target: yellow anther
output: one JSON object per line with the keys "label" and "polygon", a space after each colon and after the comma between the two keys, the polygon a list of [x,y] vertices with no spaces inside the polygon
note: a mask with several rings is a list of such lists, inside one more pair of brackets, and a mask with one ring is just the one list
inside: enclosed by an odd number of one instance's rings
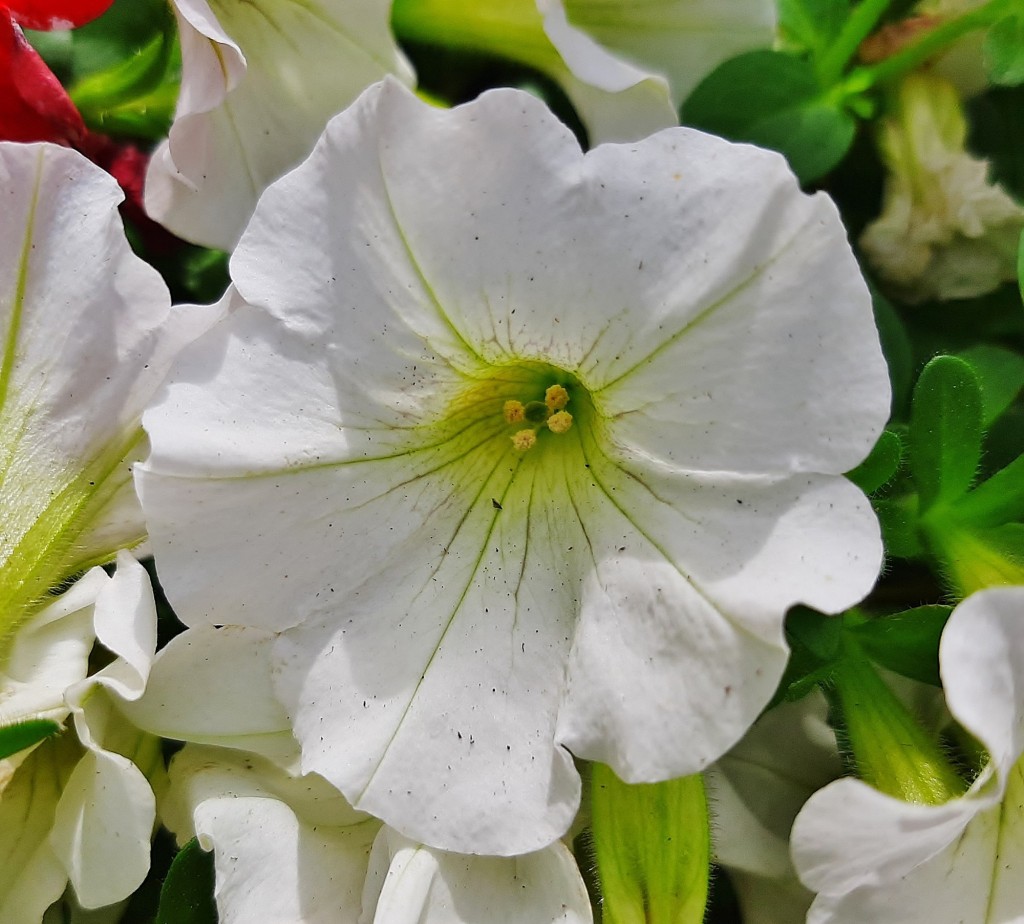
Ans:
{"label": "yellow anther", "polygon": [[535,431],[531,429],[524,429],[515,433],[511,438],[513,446],[516,450],[525,452],[533,447],[537,440]]}
{"label": "yellow anther", "polygon": [[560,384],[554,384],[547,388],[545,395],[545,403],[549,410],[553,412],[559,411],[566,407],[569,401],[569,395],[566,389]]}
{"label": "yellow anther", "polygon": [[551,415],[547,421],[547,425],[550,430],[557,434],[562,434],[569,430],[572,425],[573,419],[572,415],[568,411],[560,410]]}
{"label": "yellow anther", "polygon": [[517,400],[512,399],[504,402],[503,409],[503,413],[505,421],[510,424],[523,422],[525,419],[525,407],[523,403]]}

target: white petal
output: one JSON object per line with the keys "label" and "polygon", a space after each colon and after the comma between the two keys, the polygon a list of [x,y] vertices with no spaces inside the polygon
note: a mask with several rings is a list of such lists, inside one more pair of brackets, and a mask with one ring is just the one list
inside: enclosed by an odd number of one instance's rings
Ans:
{"label": "white petal", "polygon": [[[677,108],[699,81],[723,61],[744,51],[772,45],[775,31],[775,5],[767,0],[563,0],[570,22],[607,48],[651,72],[667,77],[671,88],[673,106]],[[563,47],[552,35],[556,45]]]}
{"label": "white petal", "polygon": [[217,905],[221,922],[286,921],[295,924],[356,924],[359,918],[360,898],[370,846],[379,826],[374,820],[353,812],[336,792],[316,777],[292,778],[258,758],[239,753],[189,745],[176,757],[171,766],[172,798],[191,807],[195,833],[204,849],[215,851]]}
{"label": "white petal", "polygon": [[66,869],[79,901],[85,908],[97,908],[126,898],[142,883],[150,866],[150,842],[156,815],[154,794],[143,773],[127,758],[105,751],[89,750],[78,763],[60,796],[49,838],[51,847]]}
{"label": "white petal", "polygon": [[940,666],[947,702],[954,717],[985,746],[1000,777],[1005,777],[1024,754],[1024,636],[1021,632],[1021,619],[1024,612],[1024,587],[1004,587],[985,590],[969,597],[958,606],[946,625],[940,644]]}
{"label": "white petal", "polygon": [[[713,840],[716,862],[727,867],[732,878],[739,869],[751,873],[751,891],[755,891],[761,877],[797,879],[789,855],[789,833],[798,811],[813,792],[842,773],[833,729],[826,722],[827,705],[821,693],[814,693],[797,702],[780,704],[763,715],[742,740],[707,771],[706,780],[713,811]],[[781,895],[787,895],[793,890],[781,887]]]}
{"label": "white petal", "polygon": [[89,572],[17,632],[0,674],[0,723],[11,724],[22,719],[50,717],[60,721],[69,713],[63,697],[67,688],[86,677],[88,667],[88,659],[94,640],[93,605],[110,580],[100,568]]}
{"label": "white petal", "polygon": [[186,631],[173,639],[156,657],[144,695],[136,701],[120,704],[121,711],[137,726],[159,736],[257,752],[285,766],[297,760],[297,750],[287,715],[272,694],[270,675],[270,648],[272,637],[266,633],[237,627],[224,628],[202,627]]}
{"label": "white petal", "polygon": [[[1006,805],[978,812],[961,830],[950,830],[941,849],[927,860],[907,871],[907,857],[899,856],[895,866],[885,867],[895,851],[891,848],[878,851],[873,858],[879,866],[879,881],[869,879],[859,888],[833,895],[819,894],[808,916],[808,924],[861,924],[867,920],[879,924],[1003,924],[1019,920],[1024,897],[1024,831],[1020,809],[1024,785],[1018,769]],[[894,847],[906,842],[913,821],[906,815],[900,830],[890,830]],[[924,847],[924,838],[913,832],[918,848]],[[963,809],[971,807],[967,799],[957,800]],[[925,832],[937,835],[936,829],[929,825]],[[863,845],[877,851],[879,844]],[[832,838],[841,829],[832,828]]]}
{"label": "white petal", "polygon": [[637,68],[612,54],[568,21],[563,3],[558,0],[538,0],[538,8],[543,15],[543,29],[566,65],[568,73],[557,76],[587,127],[591,143],[637,140],[663,128],[678,124],[677,107],[670,99],[668,84],[663,78]]}
{"label": "white petal", "polygon": [[169,314],[169,296],[158,274],[130,251],[116,206],[123,197],[114,179],[75,152],[55,145],[27,145],[0,143],[0,186],[5,200],[5,219],[0,232],[0,289],[14,294],[0,313],[0,329],[6,358],[0,380],[0,504],[5,512],[5,529],[0,544],[0,593],[6,609],[14,612],[81,568],[112,558],[116,548],[140,543],[145,534],[139,507],[122,495],[131,491],[127,459],[134,457],[143,436],[138,419],[179,346],[202,328],[200,312],[180,308]]}
{"label": "white petal", "polygon": [[14,922],[40,921],[45,909],[61,895],[68,881],[67,873],[49,846],[48,837],[61,789],[81,751],[72,735],[64,735],[42,743],[14,771],[9,762],[0,760],[0,854],[0,920]]}
{"label": "white petal", "polygon": [[[478,473],[465,463],[391,491],[380,485],[380,498],[352,512],[352,534],[369,538],[373,522],[401,530],[401,503],[430,510],[461,503],[474,475],[481,481],[461,521],[437,522],[429,518],[383,547],[367,542],[353,565],[360,581],[337,587],[346,607],[283,633],[276,647],[279,693],[294,720],[296,737],[303,743],[303,768],[317,771],[339,786],[356,806],[377,815],[418,840],[457,850],[505,855],[529,852],[551,842],[568,828],[579,801],[580,783],[568,752],[554,746],[554,726],[586,540],[577,525],[540,500],[532,507],[534,480],[521,471],[511,489],[505,464]],[[559,489],[548,471],[539,465],[535,491],[540,499]]]}
{"label": "white petal", "polygon": [[168,141],[153,158],[147,178],[146,207],[154,217],[183,238],[231,251],[264,188],[307,155],[329,117],[348,106],[366,86],[392,72],[411,82],[411,70],[393,42],[389,27],[390,0],[326,0],[300,5],[274,0],[242,4],[212,0],[180,0],[176,3],[182,40],[183,72],[181,97]]}
{"label": "white petal", "polygon": [[144,690],[156,649],[157,639],[157,619],[156,606],[149,577],[145,569],[128,553],[122,550],[117,554],[117,568],[113,578],[97,599],[95,610],[95,622],[97,639],[118,658],[121,669],[117,672],[120,676],[105,676],[106,669],[93,678],[115,691],[122,698],[137,699]]}
{"label": "white petal", "polygon": [[467,856],[428,849],[384,827],[375,841],[363,899],[363,924],[474,924],[486,921],[495,924],[588,924],[592,919],[590,901],[573,856],[561,842],[526,856],[504,858]]}

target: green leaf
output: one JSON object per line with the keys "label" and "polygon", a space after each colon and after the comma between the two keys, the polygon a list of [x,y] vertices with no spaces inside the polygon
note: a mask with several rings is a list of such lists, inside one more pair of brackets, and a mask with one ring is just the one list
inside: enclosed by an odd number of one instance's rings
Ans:
{"label": "green leaf", "polygon": [[756,50],[726,61],[701,82],[682,106],[682,123],[715,133],[734,141],[744,141],[777,150],[786,156],[793,170],[803,183],[809,182],[825,174],[841,161],[853,141],[856,126],[854,119],[822,91],[810,62],[787,54],[766,50]]}
{"label": "green leaf", "polygon": [[939,356],[930,361],[923,370],[914,391],[909,436],[910,469],[920,498],[920,510],[922,514],[937,503],[949,503],[964,494],[973,483],[981,456],[982,424],[982,396],[977,377],[968,362],[953,356]]}
{"label": "green leaf", "polygon": [[604,924],[698,924],[704,920],[709,884],[710,860],[710,826],[703,778],[698,774],[654,784],[627,784],[620,780],[610,768],[600,763],[593,763],[591,783],[591,812],[594,849],[601,888]]}
{"label": "green leaf", "polygon": [[1024,519],[1024,456],[1022,455],[955,502],[954,508],[958,519],[973,526],[988,527],[998,526],[1012,521]]}
{"label": "green leaf", "polygon": [[869,455],[859,466],[847,473],[846,477],[867,494],[872,494],[890,481],[899,468],[902,456],[902,446],[898,435],[891,430],[884,430]]}
{"label": "green leaf", "polygon": [[212,854],[202,850],[194,837],[178,853],[172,863],[161,892],[156,924],[216,924],[218,918],[214,897],[214,866]]}
{"label": "green leaf", "polygon": [[856,638],[862,651],[878,665],[906,677],[936,686],[940,686],[938,651],[940,636],[951,611],[951,606],[927,605],[888,616],[872,619],[856,625],[848,625],[846,631]]}
{"label": "green leaf", "polygon": [[1024,83],[1024,15],[1014,14],[999,20],[987,32],[984,42],[984,61],[987,74],[993,84],[1008,86],[1018,85]]}
{"label": "green leaf", "polygon": [[42,741],[60,732],[61,726],[54,721],[39,719],[34,719],[7,726],[0,727],[0,761],[37,744]]}
{"label": "green leaf", "polygon": [[982,396],[982,425],[985,430],[1011,405],[1024,386],[1024,357],[1010,349],[988,344],[983,344],[958,352],[958,356],[970,364],[978,379]]}
{"label": "green leaf", "polygon": [[967,102],[968,121],[970,129],[969,146],[973,152],[989,160],[991,179],[1002,185],[1019,200],[1024,199],[1024,120],[1020,115],[1024,106],[1024,86],[1010,87],[995,87]]}
{"label": "green leaf", "polygon": [[785,44],[797,50],[806,50],[817,56],[835,41],[849,12],[849,0],[779,0],[778,6],[779,18],[779,34]]}

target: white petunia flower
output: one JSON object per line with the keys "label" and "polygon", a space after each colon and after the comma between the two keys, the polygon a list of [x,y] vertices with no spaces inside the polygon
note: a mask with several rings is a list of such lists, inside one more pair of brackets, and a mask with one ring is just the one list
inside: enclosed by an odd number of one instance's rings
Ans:
{"label": "white petunia flower", "polygon": [[0,535],[0,653],[18,627],[43,605],[50,589],[89,566],[112,560],[118,548],[137,546],[146,537],[131,477],[131,463],[146,451],[139,418],[180,346],[213,321],[210,309],[171,309],[168,293],[158,274],[130,251],[116,207],[123,196],[113,179],[76,152],[54,145],[0,143],[0,195],[3,205],[0,240],[0,503],[4,523]]}
{"label": "white petunia flower", "polygon": [[176,115],[167,140],[155,152],[146,180],[145,203],[149,214],[181,237],[208,246],[231,251],[264,188],[308,155],[328,119],[348,105],[368,86],[390,72],[411,83],[412,71],[395,44],[389,28],[390,0],[315,0],[306,4],[281,0],[174,0],[182,46],[182,84]]}
{"label": "white petunia flower", "polygon": [[182,842],[195,835],[204,849],[215,851],[216,899],[221,922],[286,921],[292,924],[465,924],[590,924],[590,901],[572,855],[560,842],[526,856],[508,858],[465,856],[438,851],[410,842],[372,817],[353,810],[335,789],[316,776],[293,777],[256,755],[190,744],[172,761],[171,784],[164,813],[166,822]]}
{"label": "white petunia flower", "polygon": [[1017,244],[1024,225],[1024,209],[988,177],[989,165],[966,151],[967,124],[956,89],[942,78],[917,72],[905,78],[898,89],[894,110],[881,121],[879,143],[888,170],[882,214],[866,228],[859,242],[870,262],[906,301],[966,298],[987,293],[1005,281],[1016,279]]}
{"label": "white petunia flower", "polygon": [[163,401],[146,414],[153,451],[138,480],[163,582],[179,615],[190,625],[241,624],[279,633],[272,654],[277,689],[302,748],[302,770],[322,774],[353,802],[419,842],[465,852],[523,854],[557,839],[575,816],[581,786],[571,755],[610,763],[626,781],[659,780],[699,771],[737,741],[774,691],[786,660],[782,615],[797,600],[834,613],[868,592],[882,556],[877,525],[865,497],[841,476],[867,453],[888,415],[888,384],[865,289],[830,200],[802,195],[780,156],[677,127],[634,145],[603,145],[584,155],[569,132],[529,94],[499,90],[454,111],[435,110],[387,80],[332,123],[308,161],[267,191],[232,261],[235,284],[247,302],[187,353]]}
{"label": "white petunia flower", "polygon": [[809,924],[963,924],[1008,924],[1020,921],[1024,902],[1024,814],[1024,635],[1020,630],[1024,606],[1024,586],[981,590],[960,604],[949,619],[940,644],[941,673],[950,713],[986,748],[991,760],[964,796],[939,805],[911,804],[886,796],[857,779],[835,781],[812,797],[795,822],[793,837],[794,859],[804,883],[819,893],[808,917]]}
{"label": "white petunia flower", "polygon": [[396,28],[403,35],[429,42],[480,49],[522,62],[545,73],[560,84],[586,125],[592,142],[636,140],[658,130],[678,123],[677,109],[693,88],[721,62],[742,52],[772,45],[775,26],[775,5],[769,0],[514,0],[484,4],[471,0],[396,0],[394,13]]}
{"label": "white petunia flower", "polygon": [[[40,717],[62,722],[71,715],[78,737],[68,732],[0,762],[0,921],[38,921],[70,882],[77,900],[86,909],[109,905],[127,897],[140,885],[149,869],[150,842],[155,821],[155,799],[147,777],[162,772],[159,741],[126,724],[115,703],[140,697],[156,645],[156,615],[147,574],[127,552],[119,553],[116,576],[108,578],[101,569],[95,568],[16,633],[9,653],[0,662],[0,718],[6,724]],[[116,659],[96,674],[87,677],[89,653],[97,639]]]}

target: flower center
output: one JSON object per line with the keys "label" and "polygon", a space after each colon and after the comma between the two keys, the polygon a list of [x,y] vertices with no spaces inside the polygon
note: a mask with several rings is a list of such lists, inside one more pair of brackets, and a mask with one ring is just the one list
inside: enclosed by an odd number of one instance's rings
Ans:
{"label": "flower center", "polygon": [[537,431],[545,427],[552,433],[563,434],[571,428],[573,421],[572,414],[564,409],[571,399],[569,393],[563,385],[556,383],[546,389],[543,401],[534,400],[524,403],[517,399],[507,399],[503,405],[503,416],[506,423],[516,425],[525,423],[530,425],[519,429],[511,436],[513,447],[519,451],[527,451],[537,443]]}

